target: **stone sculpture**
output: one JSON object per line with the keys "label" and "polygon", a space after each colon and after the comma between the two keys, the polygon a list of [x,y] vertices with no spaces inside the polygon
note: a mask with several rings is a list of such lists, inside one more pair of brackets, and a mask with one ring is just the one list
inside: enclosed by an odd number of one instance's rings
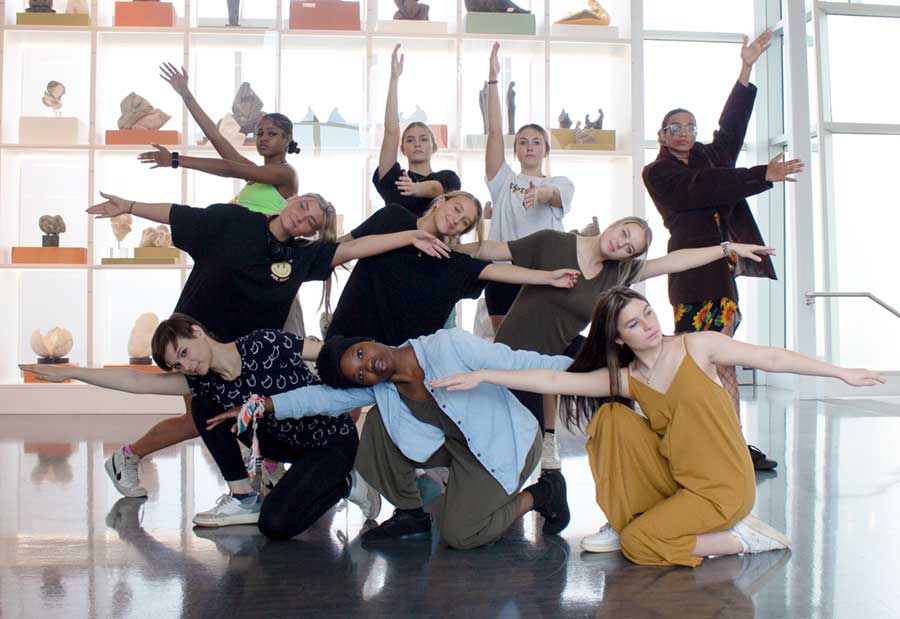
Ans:
{"label": "stone sculpture", "polygon": [[320,122],[316,115],[310,106],[306,114],[302,119],[301,122],[311,122],[316,123]]}
{"label": "stone sculpture", "polygon": [[59,234],[66,232],[66,225],[61,215],[50,216],[52,215],[44,215],[39,218],[39,228],[45,234],[42,238],[42,247],[59,247]]}
{"label": "stone sculpture", "polygon": [[171,236],[167,225],[160,225],[158,226],[145,228],[142,233],[142,237],[138,247],[160,247],[162,248],[171,246]]}
{"label": "stone sculpture", "polygon": [[394,0],[398,10],[393,17],[394,20],[412,20],[427,21],[430,9],[429,5],[423,4],[415,0]]}
{"label": "stone sculpture", "polygon": [[117,124],[120,130],[130,129],[154,131],[160,129],[171,117],[164,112],[156,108],[144,98],[132,91],[120,104],[121,115]]}
{"label": "stone sculpture", "polygon": [[88,0],[68,0],[66,7],[65,13],[70,14],[89,14]]}
{"label": "stone sculpture", "polygon": [[503,13],[531,13],[531,11],[521,8],[509,0],[465,0],[465,5],[468,12]]}
{"label": "stone sculpture", "polygon": [[263,103],[253,90],[248,82],[243,82],[239,88],[235,96],[232,106],[232,111],[235,121],[239,124],[241,132],[247,135],[255,135],[258,124],[264,115],[263,108]]}
{"label": "stone sculpture", "polygon": [[29,5],[26,9],[26,13],[53,13],[57,12],[53,8],[53,0],[29,0]]}
{"label": "stone sculpture", "polygon": [[228,14],[228,26],[239,26],[240,16],[240,0],[227,0]]}
{"label": "stone sculpture", "polygon": [[135,365],[151,365],[151,342],[153,334],[159,324],[159,317],[154,313],[144,313],[137,318],[129,336],[127,347],[129,358],[129,363]]}
{"label": "stone sculpture", "polygon": [[558,119],[559,128],[568,129],[572,127],[572,122],[570,117],[563,107]]}
{"label": "stone sculpture", "polygon": [[597,26],[608,26],[610,23],[610,16],[602,6],[595,0],[588,0],[589,8],[571,13],[555,23],[562,24]]}
{"label": "stone sculpture", "polygon": [[479,106],[482,116],[484,132],[485,136],[488,132],[487,107],[488,93],[488,84],[485,80],[483,87],[479,93]]}
{"label": "stone sculpture", "polygon": [[596,143],[596,137],[590,127],[583,129],[579,120],[575,127],[575,144],[592,144]]}
{"label": "stone sculpture", "polygon": [[30,346],[32,350],[38,357],[38,363],[43,364],[52,364],[67,363],[68,359],[66,357],[72,349],[73,345],[73,338],[71,333],[66,329],[60,327],[56,327],[48,331],[46,335],[41,335],[40,330],[36,329],[32,334],[30,340]]}
{"label": "stone sculpture", "polygon": [[334,107],[329,116],[327,123],[332,124],[346,124],[346,121],[338,111],[338,107]]}
{"label": "stone sculpture", "polygon": [[118,243],[121,243],[131,231],[131,226],[133,219],[131,215],[127,213],[122,214],[111,218],[110,221],[113,233]]}
{"label": "stone sculpture", "polygon": [[219,122],[217,126],[220,132],[231,145],[238,146],[243,145],[246,138],[245,134],[241,132],[240,126],[231,113],[227,113]]}
{"label": "stone sculpture", "polygon": [[506,94],[506,100],[508,123],[508,135],[515,135],[515,113],[516,109],[515,100],[516,94],[514,89],[515,85],[515,81],[511,81],[508,86]]}
{"label": "stone sculpture", "polygon": [[60,82],[53,80],[47,83],[45,92],[42,98],[43,105],[55,111],[59,111],[62,106],[62,97],[66,91],[65,86]]}
{"label": "stone sculpture", "polygon": [[591,122],[588,115],[585,116],[585,129],[595,129],[602,130],[603,128],[604,113],[601,107],[597,110],[599,114],[597,120]]}

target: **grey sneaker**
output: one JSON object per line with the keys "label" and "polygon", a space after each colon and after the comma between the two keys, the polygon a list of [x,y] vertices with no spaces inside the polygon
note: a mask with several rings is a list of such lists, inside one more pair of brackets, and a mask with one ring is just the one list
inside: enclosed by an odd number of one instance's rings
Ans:
{"label": "grey sneaker", "polygon": [[146,489],[140,485],[138,466],[141,458],[126,455],[123,447],[115,451],[105,463],[105,469],[116,489],[123,495],[131,498],[146,497],[148,493]]}
{"label": "grey sneaker", "polygon": [[555,434],[551,433],[544,434],[542,449],[541,470],[561,470],[561,460],[559,452],[559,448]]}
{"label": "grey sneaker", "polygon": [[740,539],[746,553],[756,553],[789,548],[791,543],[787,536],[756,517],[750,514],[731,528],[731,533]]}
{"label": "grey sneaker", "polygon": [[350,492],[347,499],[358,506],[367,520],[376,518],[379,514],[381,510],[381,495],[368,484],[354,468],[351,472],[351,485]]}
{"label": "grey sneaker", "polygon": [[196,514],[193,519],[194,524],[201,527],[217,527],[235,525],[244,525],[257,524],[262,503],[261,497],[257,494],[253,502],[244,502],[228,493],[221,495],[212,509]]}

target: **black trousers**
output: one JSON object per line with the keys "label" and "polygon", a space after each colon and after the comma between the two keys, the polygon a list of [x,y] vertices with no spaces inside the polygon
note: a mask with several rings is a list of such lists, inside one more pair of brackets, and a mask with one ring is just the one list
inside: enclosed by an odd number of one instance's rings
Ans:
{"label": "black trousers", "polygon": [[[291,467],[263,501],[258,524],[260,531],[272,539],[287,539],[302,533],[349,492],[349,475],[353,467],[358,444],[358,436],[354,429],[349,434],[334,436],[325,447],[297,447],[271,432],[266,424],[260,424],[257,430],[261,455],[273,461],[291,463]],[[249,431],[236,438],[231,431],[231,423],[221,423],[210,431],[206,429],[206,420],[221,412],[221,408],[213,401],[202,398],[192,400],[192,416],[203,440],[227,481],[238,481],[248,476],[237,440],[249,445],[252,436]]]}

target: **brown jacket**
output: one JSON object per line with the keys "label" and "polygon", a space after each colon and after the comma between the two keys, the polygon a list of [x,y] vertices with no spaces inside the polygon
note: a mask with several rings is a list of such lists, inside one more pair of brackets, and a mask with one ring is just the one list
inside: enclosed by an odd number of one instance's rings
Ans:
{"label": "brown jacket", "polygon": [[[725,240],[742,243],[763,244],[763,240],[745,198],[773,188],[765,179],[766,165],[747,168],[734,168],[741,149],[756,95],[756,87],[750,84],[747,88],[737,82],[725,105],[712,143],[693,145],[687,166],[662,146],[656,160],[645,167],[642,174],[645,185],[671,236],[667,251],[715,245]],[[737,300],[737,289],[733,278],[739,275],[777,279],[772,261],[766,256],[761,263],[741,259],[732,267],[724,259],[686,272],[669,275],[669,298],[672,305],[727,297]]]}

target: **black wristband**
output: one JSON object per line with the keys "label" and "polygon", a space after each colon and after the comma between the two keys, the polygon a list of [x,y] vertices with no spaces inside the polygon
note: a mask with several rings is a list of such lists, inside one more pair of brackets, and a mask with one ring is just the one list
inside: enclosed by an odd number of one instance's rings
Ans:
{"label": "black wristband", "polygon": [[498,84],[498,80],[490,80],[486,83],[489,85],[491,85]]}
{"label": "black wristband", "polygon": [[179,163],[179,154],[177,151],[173,151],[170,153],[171,157],[171,167],[174,169],[178,168],[180,164]]}

